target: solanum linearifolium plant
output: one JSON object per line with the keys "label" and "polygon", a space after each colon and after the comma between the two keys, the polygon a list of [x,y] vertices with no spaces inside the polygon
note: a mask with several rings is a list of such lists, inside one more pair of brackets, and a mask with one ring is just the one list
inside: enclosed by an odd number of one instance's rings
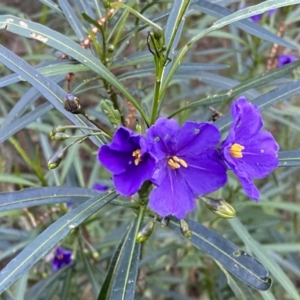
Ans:
{"label": "solanum linearifolium plant", "polygon": [[[209,1],[173,1],[160,3],[147,1],[91,1],[87,2],[59,0],[57,5],[51,1],[41,1],[58,20],[63,17],[76,34],[76,42],[44,25],[10,15],[0,16],[1,28],[47,45],[61,52],[56,60],[32,67],[24,60],[4,47],[0,48],[1,61],[15,73],[0,80],[1,87],[22,80],[28,81],[34,88],[24,95],[3,121],[2,141],[8,139],[42,185],[0,194],[0,212],[24,209],[38,229],[26,244],[19,247],[17,256],[4,267],[0,274],[0,291],[6,298],[27,299],[81,299],[88,288],[91,295],[89,299],[173,299],[192,296],[192,285],[201,285],[194,296],[201,297],[208,294],[210,299],[253,299],[261,294],[264,299],[273,299],[271,285],[273,276],[280,295],[283,289],[294,299],[300,299],[296,288],[276,260],[261,247],[256,231],[255,213],[264,213],[263,204],[278,186],[278,166],[299,166],[299,151],[281,152],[274,123],[268,125],[262,113],[263,109],[300,93],[296,72],[289,74],[300,65],[294,52],[278,52],[278,45],[293,48],[292,44],[263,27],[274,25],[275,16],[287,16],[290,12],[288,5],[297,5],[298,1],[267,1],[247,8],[245,1],[229,1],[224,7]],[[34,160],[23,150],[18,140],[11,138],[13,134],[34,122],[40,126],[46,121],[54,125],[49,137],[60,146],[49,158],[49,154],[56,145],[45,142],[45,136],[40,131],[39,142],[48,159],[48,171],[43,174],[38,151]],[[214,44],[227,39],[233,44],[224,50],[233,52],[232,56],[220,55]],[[259,72],[266,49],[273,46],[266,75]],[[213,74],[205,71],[225,69],[238,61],[238,71],[227,72],[227,77]],[[225,61],[226,65],[214,63],[199,63],[204,56],[198,53],[200,49],[214,56],[216,61]],[[52,208],[41,216],[39,210],[27,211],[30,206],[47,206]],[[248,206],[253,220],[248,220],[251,236],[243,224]],[[39,107],[32,98],[43,95],[49,103]],[[177,273],[183,279],[180,288],[171,282]],[[52,106],[70,120],[71,124],[51,111]],[[263,85],[271,86],[274,91],[255,90]],[[77,150],[80,145],[89,154],[88,159]],[[20,181],[19,187],[29,187],[28,181]],[[163,271],[161,281],[152,275]],[[192,79],[203,81],[200,89]],[[235,232],[243,242],[239,248]],[[51,214],[52,222],[42,223]],[[66,78],[54,77],[67,72]],[[222,29],[227,34],[218,38]],[[180,295],[179,291],[185,290],[186,295]],[[44,119],[46,112],[51,118]],[[90,96],[93,100],[84,102]],[[245,64],[240,60],[246,57]],[[148,273],[146,263],[151,269]]]}

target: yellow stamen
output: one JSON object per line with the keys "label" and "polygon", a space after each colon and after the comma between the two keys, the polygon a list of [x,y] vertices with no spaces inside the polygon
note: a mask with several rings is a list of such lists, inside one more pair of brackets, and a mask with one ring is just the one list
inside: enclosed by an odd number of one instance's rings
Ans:
{"label": "yellow stamen", "polygon": [[184,160],[177,157],[178,156],[173,156],[173,160],[177,162],[182,166],[186,168],[187,168],[188,165],[187,164]]}
{"label": "yellow stamen", "polygon": [[141,157],[142,153],[141,155],[141,149],[136,149],[138,150],[133,151],[132,155],[135,159],[134,158],[134,163],[136,166],[142,161]]}
{"label": "yellow stamen", "polygon": [[237,158],[242,158],[243,156],[242,151],[243,149],[244,151],[245,147],[239,144],[236,143],[234,144],[230,147],[230,152],[232,156],[232,157]]}
{"label": "yellow stamen", "polygon": [[168,159],[168,164],[171,168],[172,169],[178,169],[182,166],[186,168],[187,168],[187,164],[184,160],[177,157],[178,156],[173,156],[172,158]]}

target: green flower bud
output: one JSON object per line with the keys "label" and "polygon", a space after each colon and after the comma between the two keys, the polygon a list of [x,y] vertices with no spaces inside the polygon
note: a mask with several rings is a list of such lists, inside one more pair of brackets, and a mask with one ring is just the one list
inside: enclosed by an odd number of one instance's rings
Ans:
{"label": "green flower bud", "polygon": [[99,255],[100,256],[98,252],[94,252],[93,251],[92,256],[95,260],[99,259]]}
{"label": "green flower bud", "polygon": [[68,135],[62,132],[58,132],[54,134],[53,133],[52,131],[50,134],[50,136],[51,140],[62,141],[66,140],[66,139],[70,138],[70,135]]}
{"label": "green flower bud", "polygon": [[113,53],[115,49],[114,45],[111,45],[108,47],[108,51],[109,53]]}
{"label": "green flower bud", "polygon": [[207,197],[201,197],[201,199],[210,210],[217,215],[223,218],[227,218],[227,219],[235,217],[236,213],[233,207],[227,202],[223,199],[215,199]]}
{"label": "green flower bud", "polygon": [[48,167],[49,169],[53,169],[57,168],[60,164],[65,155],[66,151],[65,150],[61,150],[63,151],[60,151],[56,153],[49,159],[48,163]]}
{"label": "green flower bud", "polygon": [[142,128],[140,124],[136,124],[136,130],[138,133],[142,133]]}
{"label": "green flower bud", "polygon": [[66,97],[66,98],[63,103],[65,109],[70,112],[74,114],[81,114],[82,112],[81,106],[79,102],[79,99],[71,94],[67,94]]}
{"label": "green flower bud", "polygon": [[155,40],[159,41],[163,36],[163,35],[162,31],[158,30],[153,30],[155,31],[150,33],[154,38]]}
{"label": "green flower bud", "polygon": [[189,239],[192,235],[192,232],[189,226],[185,220],[183,219],[181,219],[180,222],[180,228],[181,232],[183,235],[184,236]]}
{"label": "green flower bud", "polygon": [[139,243],[143,243],[148,240],[148,239],[151,235],[154,229],[156,221],[156,219],[153,220],[147,224],[139,231],[137,235],[136,240]]}

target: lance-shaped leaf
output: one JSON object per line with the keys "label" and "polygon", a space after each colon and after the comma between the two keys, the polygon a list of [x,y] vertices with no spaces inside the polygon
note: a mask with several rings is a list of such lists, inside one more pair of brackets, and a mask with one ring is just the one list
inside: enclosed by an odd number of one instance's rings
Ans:
{"label": "lance-shaped leaf", "polygon": [[46,254],[72,230],[81,224],[85,220],[98,210],[117,196],[114,192],[110,192],[103,196],[98,195],[91,198],[87,201],[70,211],[51,225],[37,237],[23,250],[0,271],[0,294],[10,286],[29,269],[41,258]]}
{"label": "lance-shaped leaf", "polygon": [[7,211],[11,210],[20,209],[33,206],[49,204],[54,204],[68,202],[74,203],[75,202],[83,202],[87,200],[92,197],[96,196],[100,197],[104,194],[94,189],[89,189],[74,187],[43,187],[39,188],[29,188],[14,192],[8,192],[0,193],[0,211]]}
{"label": "lance-shaped leaf", "polygon": [[[242,251],[235,245],[233,243],[209,229],[198,223],[191,220],[186,220],[192,232],[192,236],[189,240],[198,248],[202,250],[211,256],[216,260],[222,264],[225,268],[239,279],[257,290],[267,290],[271,287],[271,282],[268,271],[260,262],[253,257]],[[169,227],[177,233],[181,234],[180,223],[176,218],[172,218]]]}
{"label": "lance-shaped leaf", "polygon": [[240,238],[259,259],[263,261],[266,266],[267,266],[274,277],[282,286],[286,291],[290,297],[289,299],[299,300],[300,298],[299,293],[289,278],[277,263],[261,246],[248,232],[247,230],[237,217],[228,221]]}
{"label": "lance-shaped leaf", "polygon": [[279,166],[287,167],[298,166],[300,165],[300,150],[292,150],[290,151],[282,151],[278,153],[279,161]]}
{"label": "lance-shaped leaf", "polygon": [[131,224],[128,229],[124,237],[119,245],[116,250],[112,258],[107,275],[97,300],[105,300],[109,299],[112,300],[116,299],[123,300],[133,300],[135,295],[135,290],[136,282],[138,271],[138,266],[140,255],[140,250],[141,244],[136,242],[136,236],[141,224],[141,218],[136,218]]}

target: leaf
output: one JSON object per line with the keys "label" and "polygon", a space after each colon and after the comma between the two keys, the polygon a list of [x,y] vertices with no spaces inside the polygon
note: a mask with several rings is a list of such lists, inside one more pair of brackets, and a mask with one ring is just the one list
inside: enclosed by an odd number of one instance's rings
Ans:
{"label": "leaf", "polygon": [[[140,106],[129,92],[103,64],[86,50],[67,37],[47,27],[31,21],[18,18],[9,15],[0,16],[0,29],[3,28],[16,34],[35,39],[56,49],[70,56],[76,60],[87,66],[101,76],[105,80],[107,81],[125,96],[136,108],[147,123],[144,113]],[[0,52],[1,54],[2,48],[6,49],[1,45]],[[27,78],[21,75],[32,84]],[[91,17],[93,16],[87,14]]]}
{"label": "leaf", "polygon": [[293,284],[274,259],[264,251],[260,244],[255,240],[252,237],[237,217],[228,221],[237,234],[244,243],[266,266],[269,269],[273,276],[286,291],[291,298],[291,299],[298,300],[300,299],[299,293],[298,292]]}
{"label": "leaf", "polygon": [[78,38],[79,41],[83,41],[87,35],[84,28],[83,27],[81,22],[77,17],[73,9],[67,0],[58,0],[58,3],[63,12],[65,17],[73,30]]}
{"label": "leaf", "polygon": [[[242,20],[238,21],[229,22],[228,24],[233,23],[232,25],[237,27],[253,35],[270,42],[276,44],[293,49],[295,46],[287,42],[275,34],[255,23],[249,20]],[[205,0],[199,0],[193,2],[193,6],[195,6],[204,13],[210,15],[219,19],[222,18],[222,23],[226,21],[230,18],[230,21],[236,13],[235,13],[229,9],[223,7],[217,4],[211,3]],[[251,13],[257,10],[256,6],[251,6],[248,10],[244,9],[238,10],[243,12],[250,11],[251,7]],[[268,11],[268,7],[264,9]],[[251,16],[256,14],[252,13]],[[217,24],[217,22],[214,23]]]}
{"label": "leaf", "polygon": [[85,201],[92,197],[101,197],[102,193],[93,189],[87,189],[75,187],[42,187],[40,188],[29,188],[14,192],[10,192],[0,193],[0,211],[5,211],[19,209],[26,207],[36,206],[41,205],[49,204],[62,203],[68,202],[75,203],[78,201]]}
{"label": "leaf", "polygon": [[290,151],[280,151],[278,154],[279,162],[279,166],[287,167],[296,166],[300,166],[300,150],[292,150]]}
{"label": "leaf", "polygon": [[2,143],[8,139],[10,137],[22,129],[26,127],[38,118],[42,116],[51,110],[54,107],[48,102],[41,105],[37,108],[18,119],[16,121],[5,127],[2,126],[0,129],[0,143]]}
{"label": "leaf", "polygon": [[226,277],[227,281],[228,284],[238,300],[254,300],[254,297],[251,291],[246,285],[235,278],[233,278],[229,272],[224,268],[222,264],[215,260],[215,261]]}
{"label": "leaf", "polygon": [[[0,45],[0,60],[8,67],[12,70],[17,73],[34,86],[42,95],[46,97],[49,102],[59,111],[69,119],[73,123],[80,126],[85,125],[90,127],[94,125],[92,125],[83,117],[78,115],[74,115],[65,110],[62,105],[63,101],[66,97],[67,93],[60,87],[55,83],[38,72],[32,67],[27,63],[12,52]],[[100,137],[95,137],[89,137],[93,141],[95,145],[99,147],[103,143]],[[82,131],[86,133],[90,133],[90,131],[83,129]],[[1,24],[1,15],[0,17],[0,26]]]}
{"label": "leaf", "polygon": [[72,230],[78,226],[95,212],[115,198],[116,196],[115,192],[110,192],[103,196],[99,195],[95,196],[72,210],[63,216],[58,220],[52,224],[36,238],[12,260],[7,264],[5,268],[0,271],[0,294],[4,291],[29,269],[52,248],[58,243]]}
{"label": "leaf", "polygon": [[[222,264],[225,268],[239,279],[257,290],[269,290],[271,283],[267,269],[256,259],[245,252],[242,251],[236,246],[228,240],[200,224],[191,220],[186,220],[192,231],[192,237],[189,239],[191,243],[211,256],[216,260]],[[172,217],[169,227],[177,233],[181,235],[180,225],[179,221]]]}
{"label": "leaf", "polygon": [[140,252],[141,244],[136,242],[136,236],[141,224],[141,219],[140,214],[131,224],[128,229],[124,237],[113,255],[109,269],[98,298],[98,300],[104,300],[108,299],[113,300],[115,299],[126,300],[134,299],[135,293],[135,289],[138,271],[138,265],[140,256]]}
{"label": "leaf", "polygon": [[[23,94],[21,98],[13,107],[10,111],[5,117],[1,126],[3,128],[12,123],[14,119],[20,118],[27,109],[30,108],[33,103],[40,97],[40,93],[39,92],[36,88],[32,87],[24,94]],[[53,82],[58,83],[64,80],[65,76],[60,76],[58,77],[52,78]]]}

